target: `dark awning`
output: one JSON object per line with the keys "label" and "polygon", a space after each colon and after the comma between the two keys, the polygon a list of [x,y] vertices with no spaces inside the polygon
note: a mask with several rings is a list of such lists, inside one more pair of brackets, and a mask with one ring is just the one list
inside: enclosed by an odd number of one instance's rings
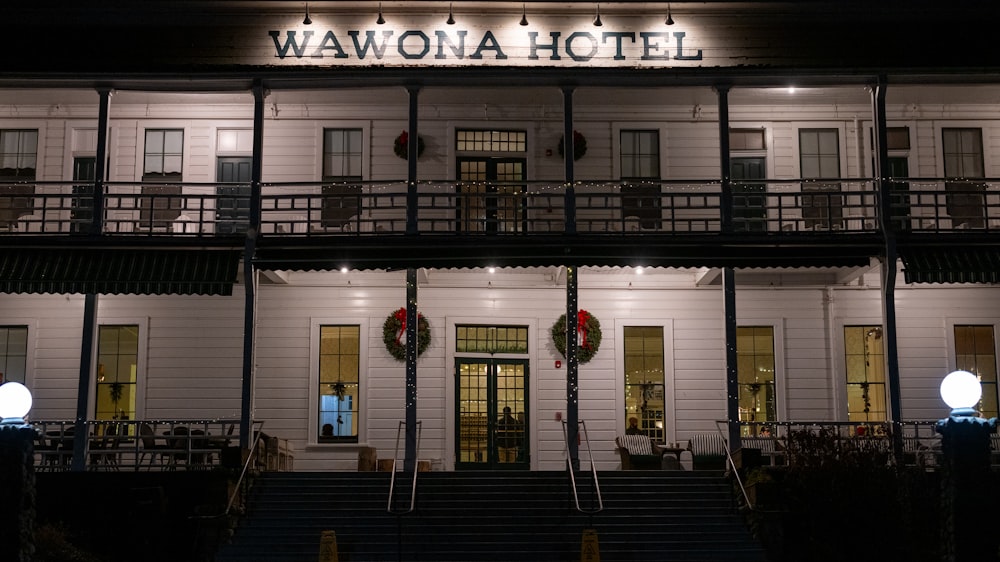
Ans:
{"label": "dark awning", "polygon": [[232,249],[121,249],[9,248],[0,250],[0,293],[34,293],[155,294],[218,295],[231,295],[242,253]]}
{"label": "dark awning", "polygon": [[954,247],[926,247],[901,249],[899,253],[904,265],[904,278],[907,283],[1000,283],[1000,247],[988,246],[967,246],[958,248]]}

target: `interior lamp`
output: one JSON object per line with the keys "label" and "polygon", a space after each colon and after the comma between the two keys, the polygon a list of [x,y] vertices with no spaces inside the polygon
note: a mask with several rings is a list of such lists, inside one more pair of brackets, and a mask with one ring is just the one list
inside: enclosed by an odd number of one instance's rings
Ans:
{"label": "interior lamp", "polygon": [[980,401],[982,394],[981,384],[977,376],[967,371],[958,370],[950,373],[942,380],[940,387],[940,394],[945,403],[952,408],[951,416],[977,416],[978,412],[974,408]]}
{"label": "interior lamp", "polygon": [[8,382],[0,386],[0,418],[2,418],[2,425],[18,424],[19,425],[24,424],[24,418],[32,407],[32,397],[30,392],[25,386],[20,383],[14,382]]}

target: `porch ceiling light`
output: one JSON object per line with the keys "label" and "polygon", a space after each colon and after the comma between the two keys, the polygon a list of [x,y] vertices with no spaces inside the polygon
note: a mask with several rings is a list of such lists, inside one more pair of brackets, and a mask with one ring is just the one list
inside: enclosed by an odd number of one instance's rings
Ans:
{"label": "porch ceiling light", "polygon": [[973,407],[980,401],[982,394],[981,384],[977,376],[967,371],[958,370],[948,374],[942,381],[940,387],[940,394],[945,403],[952,408],[951,416],[973,416],[977,414]]}
{"label": "porch ceiling light", "polygon": [[305,6],[305,16],[303,20],[303,24],[306,25],[310,25],[312,22],[309,12],[308,3],[306,3]]}
{"label": "porch ceiling light", "polygon": [[32,397],[30,392],[25,386],[20,383],[14,382],[8,382],[0,386],[0,418],[2,418],[2,425],[10,425],[15,424],[20,425],[24,423],[24,418],[30,410],[32,405]]}

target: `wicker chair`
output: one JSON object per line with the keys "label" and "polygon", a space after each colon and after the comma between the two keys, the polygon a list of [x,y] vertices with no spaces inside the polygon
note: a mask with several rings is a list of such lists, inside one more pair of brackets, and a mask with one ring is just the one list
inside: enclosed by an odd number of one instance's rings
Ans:
{"label": "wicker chair", "polygon": [[637,435],[619,435],[616,439],[617,449],[621,457],[622,470],[660,470],[662,466],[662,459],[663,451],[653,443],[647,435],[635,434]]}

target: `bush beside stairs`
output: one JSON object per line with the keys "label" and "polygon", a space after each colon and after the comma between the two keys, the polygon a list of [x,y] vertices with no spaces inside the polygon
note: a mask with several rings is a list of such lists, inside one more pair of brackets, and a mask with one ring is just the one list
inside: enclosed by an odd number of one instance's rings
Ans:
{"label": "bush beside stairs", "polygon": [[[605,509],[593,515],[576,511],[567,472],[420,472],[415,511],[401,515],[388,513],[389,472],[332,473],[265,473],[257,480],[249,498],[246,516],[240,521],[231,541],[220,548],[216,562],[318,561],[322,531],[335,532],[338,562],[443,561],[575,561],[764,562],[763,548],[753,540],[734,506],[730,484],[720,473],[708,471],[607,472],[598,474]],[[409,508],[409,478],[399,472],[395,487],[396,509]],[[590,509],[592,496],[588,472],[577,476],[581,506]],[[587,554],[582,553],[584,530],[596,530],[597,558],[589,541]]]}

